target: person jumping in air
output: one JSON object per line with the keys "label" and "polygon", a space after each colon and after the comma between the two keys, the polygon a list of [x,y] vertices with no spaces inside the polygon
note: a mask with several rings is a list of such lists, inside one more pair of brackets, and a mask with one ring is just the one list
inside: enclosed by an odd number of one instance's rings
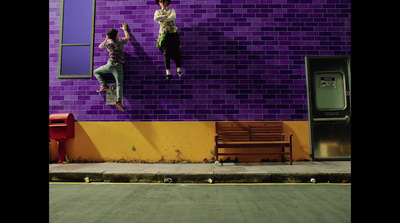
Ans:
{"label": "person jumping in air", "polygon": [[159,32],[159,36],[157,46],[164,55],[164,60],[166,71],[166,77],[165,81],[169,82],[172,77],[170,69],[170,60],[171,58],[175,61],[177,69],[177,76],[182,77],[183,75],[181,71],[181,62],[179,48],[180,44],[180,40],[177,28],[174,21],[176,18],[176,14],[174,8],[166,8],[171,2],[171,0],[155,0],[157,5],[161,6],[161,10],[156,10],[154,16],[154,21],[160,24]]}
{"label": "person jumping in air", "polygon": [[127,31],[127,23],[123,23],[121,28],[124,32],[125,36],[124,38],[119,38],[118,31],[114,29],[110,29],[107,33],[106,38],[99,46],[100,50],[106,48],[109,54],[109,58],[107,64],[96,69],[94,72],[95,77],[97,78],[101,85],[99,92],[105,91],[109,88],[104,79],[104,75],[108,73],[112,73],[116,81],[117,98],[116,107],[122,111],[124,111],[122,103],[123,89],[123,64],[125,63],[124,56],[124,45],[127,44],[130,37]]}

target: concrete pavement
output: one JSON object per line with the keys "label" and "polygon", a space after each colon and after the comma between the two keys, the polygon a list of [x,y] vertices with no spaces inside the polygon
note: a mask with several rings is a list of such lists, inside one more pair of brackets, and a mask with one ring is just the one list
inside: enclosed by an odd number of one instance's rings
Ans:
{"label": "concrete pavement", "polygon": [[83,222],[87,223],[114,222],[194,222],[204,223],[215,222],[221,223],[226,222],[308,222],[340,223],[351,222],[351,186],[347,184],[305,184],[300,185],[292,184],[271,185],[249,184],[154,184],[89,183],[49,183],[49,222]]}
{"label": "concrete pavement", "polygon": [[334,183],[351,182],[351,161],[327,161],[323,162],[309,161],[302,161],[298,162],[293,162],[293,166],[283,162],[255,163],[224,163],[221,167],[211,163],[170,164],[150,163],[141,164],[135,163],[79,163],[57,164],[49,164],[49,181],[61,181],[84,182],[84,178],[89,177],[90,182],[150,182],[154,183],[158,181],[164,182],[164,178],[171,178],[174,183],[207,183],[210,178],[216,183],[305,183],[309,182],[311,178],[315,178],[317,183],[325,183],[329,182]]}

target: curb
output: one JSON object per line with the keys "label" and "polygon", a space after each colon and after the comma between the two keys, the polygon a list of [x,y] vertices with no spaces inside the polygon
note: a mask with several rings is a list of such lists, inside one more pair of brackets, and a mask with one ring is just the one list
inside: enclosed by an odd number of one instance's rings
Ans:
{"label": "curb", "polygon": [[82,182],[86,181],[84,179],[85,177],[89,177],[90,179],[90,181],[97,182],[102,182],[103,180],[103,175],[102,173],[82,172],[57,172],[55,173],[49,173],[49,181],[58,182]]}
{"label": "curb", "polygon": [[212,179],[214,183],[309,183],[311,178],[315,178],[317,182],[322,183],[326,182],[335,183],[341,183],[344,181],[351,183],[351,173],[221,173],[217,172],[201,173],[140,173],[117,173],[95,172],[53,172],[49,174],[49,181],[58,182],[85,182],[84,177],[89,177],[91,182],[144,182],[153,183],[159,181],[163,182],[165,178],[171,178],[173,183],[208,183],[208,179]]}

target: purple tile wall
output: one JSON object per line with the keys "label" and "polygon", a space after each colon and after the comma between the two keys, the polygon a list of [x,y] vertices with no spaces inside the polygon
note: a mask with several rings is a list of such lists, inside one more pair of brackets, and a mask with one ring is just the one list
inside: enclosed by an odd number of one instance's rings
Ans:
{"label": "purple tile wall", "polygon": [[[155,47],[159,25],[153,21],[154,10],[159,9],[154,0],[96,0],[94,69],[106,63],[108,56],[107,52],[96,47],[104,40],[107,30],[120,27],[123,22],[128,23],[131,37],[130,42],[125,46],[124,89],[125,114],[114,107],[105,105],[105,94],[95,92],[99,87],[98,79],[57,79],[58,53],[60,18],[60,0],[50,0],[49,62],[49,114],[68,112],[72,112],[78,121],[166,121],[275,120],[295,121],[308,119],[307,114],[306,83],[304,57],[308,55],[351,55],[351,0],[188,0],[173,0],[170,6],[176,10],[177,16],[175,21],[180,33],[183,78],[179,79],[176,75],[175,63],[171,60],[172,84],[164,84],[165,72],[162,53]],[[114,81],[111,74],[109,81]],[[124,36],[121,30],[119,36]]]}

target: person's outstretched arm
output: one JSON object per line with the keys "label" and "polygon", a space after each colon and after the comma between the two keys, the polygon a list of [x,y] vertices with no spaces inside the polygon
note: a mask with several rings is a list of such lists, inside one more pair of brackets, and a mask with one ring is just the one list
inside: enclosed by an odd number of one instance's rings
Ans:
{"label": "person's outstretched arm", "polygon": [[125,37],[128,41],[130,38],[129,33],[127,31],[127,23],[123,23],[122,26],[123,27],[119,27],[124,31]]}

